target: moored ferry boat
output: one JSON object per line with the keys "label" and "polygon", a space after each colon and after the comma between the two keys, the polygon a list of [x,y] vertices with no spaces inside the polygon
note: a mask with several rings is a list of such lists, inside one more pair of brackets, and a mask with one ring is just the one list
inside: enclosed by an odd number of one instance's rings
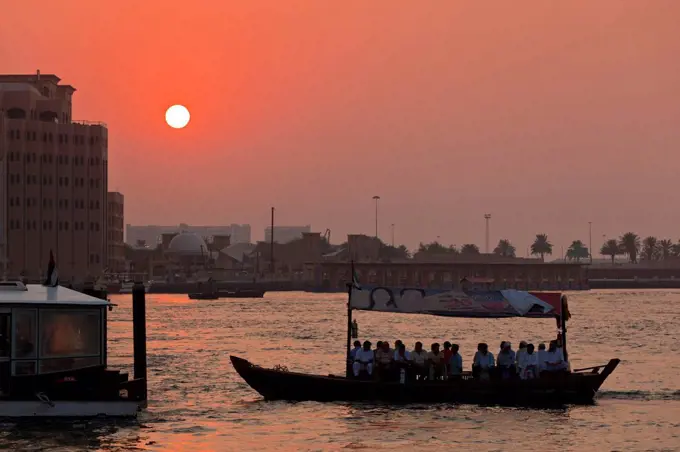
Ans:
{"label": "moored ferry boat", "polygon": [[566,297],[560,293],[529,292],[514,290],[490,291],[464,290],[432,291],[416,288],[362,287],[355,281],[348,286],[347,371],[345,376],[304,374],[289,371],[284,367],[268,369],[256,365],[243,358],[231,356],[232,363],[236,371],[250,386],[267,400],[318,401],[381,401],[401,403],[418,403],[441,402],[483,404],[502,404],[532,406],[592,403],[599,388],[620,363],[619,359],[610,359],[606,364],[569,371],[546,374],[542,373],[539,378],[526,379],[516,378],[497,378],[485,379],[475,378],[472,372],[464,372],[454,379],[425,379],[405,378],[404,372],[399,379],[362,379],[354,377],[350,371],[350,350],[353,326],[352,310],[362,310],[470,318],[498,318],[519,317],[556,319],[562,343],[564,359],[568,361],[567,346],[567,321],[570,316]]}
{"label": "moored ferry boat", "polygon": [[[56,278],[53,285],[26,285],[17,281],[0,281],[0,418],[65,417],[84,418],[100,416],[123,417],[135,416],[146,404],[146,378],[129,379],[128,374],[107,368],[107,312],[114,307],[110,302],[57,285]],[[135,346],[135,370],[142,361],[145,374],[145,356],[138,356]]]}

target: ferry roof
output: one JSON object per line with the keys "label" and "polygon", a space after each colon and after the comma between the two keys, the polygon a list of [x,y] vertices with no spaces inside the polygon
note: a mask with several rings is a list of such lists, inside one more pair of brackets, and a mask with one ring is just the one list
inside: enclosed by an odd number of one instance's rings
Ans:
{"label": "ferry roof", "polygon": [[53,305],[71,305],[94,306],[104,306],[109,304],[109,301],[93,297],[74,290],[59,286],[55,287],[51,287],[35,284],[29,284],[24,286],[21,282],[2,282],[0,285],[0,305],[7,304],[30,304]]}

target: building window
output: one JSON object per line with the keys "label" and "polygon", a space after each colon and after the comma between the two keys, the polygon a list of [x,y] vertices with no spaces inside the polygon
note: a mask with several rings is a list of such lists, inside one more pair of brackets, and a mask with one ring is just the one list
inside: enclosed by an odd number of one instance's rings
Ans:
{"label": "building window", "polygon": [[67,188],[69,184],[69,180],[68,177],[65,177],[64,179],[64,183]]}
{"label": "building window", "polygon": [[51,230],[53,229],[53,224],[52,220],[49,220],[48,223],[48,229]]}
{"label": "building window", "polygon": [[98,233],[100,230],[100,225],[97,221],[97,223],[95,223],[95,229]]}
{"label": "building window", "polygon": [[53,141],[53,136],[51,132],[49,132],[48,135],[48,140],[51,144]]}
{"label": "building window", "polygon": [[33,141],[37,141],[37,134],[34,130],[32,133],[32,139]]}
{"label": "building window", "polygon": [[64,143],[67,144],[68,144],[68,134],[64,134]]}
{"label": "building window", "polygon": [[67,232],[69,229],[69,223],[67,220],[64,224],[64,228]]}
{"label": "building window", "polygon": [[12,207],[14,206],[14,198],[10,198],[9,201],[9,206]]}

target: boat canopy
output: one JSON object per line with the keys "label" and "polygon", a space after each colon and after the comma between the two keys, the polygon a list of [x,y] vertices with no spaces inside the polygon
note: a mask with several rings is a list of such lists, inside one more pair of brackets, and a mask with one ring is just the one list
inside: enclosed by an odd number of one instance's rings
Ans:
{"label": "boat canopy", "polygon": [[370,287],[353,285],[351,289],[350,309],[405,313],[416,313],[444,316],[480,318],[519,317],[553,318],[562,314],[562,294],[557,292],[531,292],[514,290],[481,291],[410,288],[394,288],[379,286]]}

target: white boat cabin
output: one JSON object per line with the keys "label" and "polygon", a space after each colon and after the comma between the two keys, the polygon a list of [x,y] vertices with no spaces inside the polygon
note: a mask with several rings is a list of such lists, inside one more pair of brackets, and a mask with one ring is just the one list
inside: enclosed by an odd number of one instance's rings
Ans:
{"label": "white boat cabin", "polygon": [[65,371],[106,364],[106,321],[107,309],[112,306],[109,302],[63,287],[50,287],[39,285],[28,285],[15,281],[0,281],[0,391],[5,392],[11,376],[35,375]]}

